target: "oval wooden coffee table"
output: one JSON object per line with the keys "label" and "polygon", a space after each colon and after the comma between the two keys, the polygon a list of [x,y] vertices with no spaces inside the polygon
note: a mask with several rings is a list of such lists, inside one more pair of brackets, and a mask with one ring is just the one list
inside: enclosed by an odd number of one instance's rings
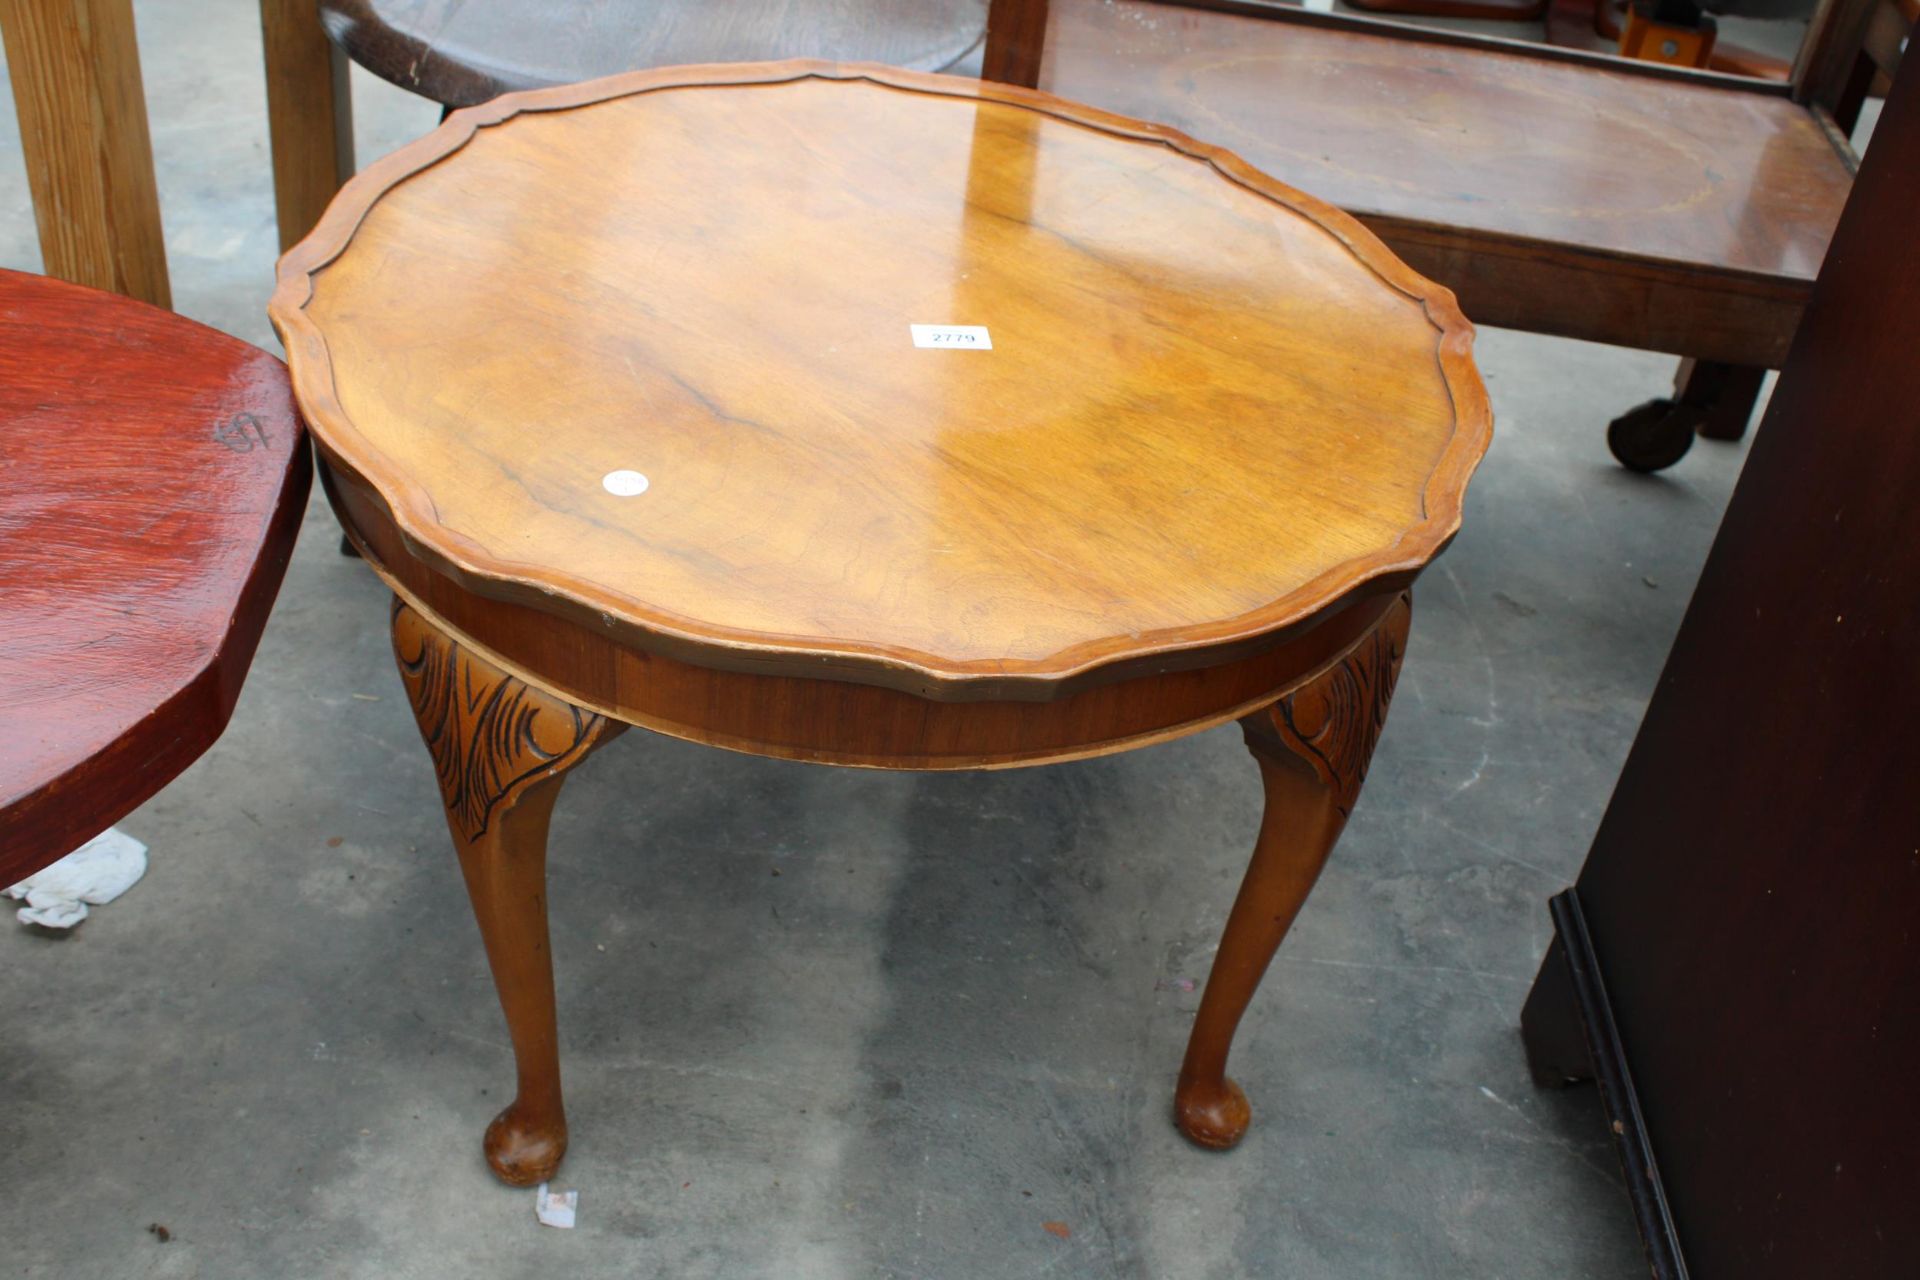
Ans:
{"label": "oval wooden coffee table", "polygon": [[284,257],[272,308],[341,520],[397,596],[392,621],[398,661],[429,749],[516,1050],[519,1092],[484,1139],[491,1166],[510,1183],[546,1178],[566,1149],[544,891],[547,822],[566,771],[628,724],[741,751],[839,765],[949,770],[1045,763],[1125,750],[1240,719],[1266,784],[1266,818],[1206,989],[1176,1093],[1176,1121],[1198,1143],[1227,1147],[1245,1131],[1249,1105],[1223,1071],[1235,1026],[1356,799],[1408,635],[1408,584],[1457,529],[1464,486],[1490,438],[1488,405],[1452,295],[1409,271],[1353,220],[1177,133],[1013,88],[863,66],[792,62],[669,69],[505,97],[465,112],[352,181],[310,237]]}

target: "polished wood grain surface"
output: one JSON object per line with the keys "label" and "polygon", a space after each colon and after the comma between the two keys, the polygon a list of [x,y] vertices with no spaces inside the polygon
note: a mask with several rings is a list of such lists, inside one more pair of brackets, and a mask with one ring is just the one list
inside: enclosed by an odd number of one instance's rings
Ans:
{"label": "polished wood grain surface", "polygon": [[985,29],[986,0],[623,0],[617,3],[551,3],[546,0],[320,0],[320,17],[328,33],[355,61],[392,83],[449,106],[470,106],[506,92],[554,86],[622,72],[666,65],[808,57],[871,61],[923,71],[943,71],[979,45]]}
{"label": "polished wood grain surface", "polygon": [[[1305,621],[1354,589],[1395,590],[1453,534],[1465,479],[1488,442],[1487,401],[1467,354],[1471,332],[1445,292],[1407,271],[1347,217],[1180,136],[1003,87],[825,63],[655,72],[500,101],[464,114],[353,182],[312,237],[286,258],[272,309],[318,438],[342,471],[365,481],[410,540],[409,552],[472,592],[553,613],[630,645],[701,665],[892,684],[926,696],[1042,698],[1103,664],[1162,657],[1185,665]],[[916,349],[910,323],[985,325],[992,350]],[[649,477],[639,496],[608,493],[602,478],[626,469]]]}
{"label": "polished wood grain surface", "polygon": [[218,735],[228,718],[284,570],[309,487],[309,456],[282,366],[266,352],[151,307],[36,276],[0,271],[0,884],[11,883],[114,823],[194,760]]}
{"label": "polished wood grain surface", "polygon": [[1351,25],[1246,17],[1129,0],[1054,0],[1041,87],[1104,108],[1157,118],[1232,148],[1252,163],[1354,213],[1388,237],[1401,223],[1467,229],[1517,242],[1556,243],[1629,262],[1683,262],[1724,273],[1812,281],[1851,181],[1845,162],[1806,110],[1778,93],[1728,90],[1707,80],[1600,68],[1538,56],[1381,35]]}
{"label": "polished wood grain surface", "polygon": [[0,22],[44,268],[57,278],[130,296],[163,307],[170,306],[170,290],[131,0],[0,0]]}

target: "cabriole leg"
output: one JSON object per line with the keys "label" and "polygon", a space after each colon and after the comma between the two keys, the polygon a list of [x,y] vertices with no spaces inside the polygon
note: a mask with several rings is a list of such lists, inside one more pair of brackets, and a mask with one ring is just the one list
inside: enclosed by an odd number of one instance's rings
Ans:
{"label": "cabriole leg", "polygon": [[525,1186],[550,1178],[567,1150],[567,1128],[562,1099],[545,887],[546,844],[552,809],[568,771],[625,726],[536,690],[449,637],[410,605],[396,599],[391,620],[396,658],[424,740],[434,761],[448,821],[507,1023],[519,1077],[514,1101],[486,1129],[483,1146],[490,1167],[507,1183]]}
{"label": "cabriole leg", "polygon": [[1231,911],[1198,1011],[1176,1089],[1175,1116],[1179,1128],[1194,1142],[1212,1148],[1229,1148],[1243,1137],[1250,1119],[1249,1101],[1224,1071],[1235,1031],[1275,952],[1315,882],[1356,801],[1389,704],[1409,631],[1410,598],[1404,595],[1338,664],[1270,707],[1243,718],[1241,726],[1264,779],[1265,808],[1252,859]]}

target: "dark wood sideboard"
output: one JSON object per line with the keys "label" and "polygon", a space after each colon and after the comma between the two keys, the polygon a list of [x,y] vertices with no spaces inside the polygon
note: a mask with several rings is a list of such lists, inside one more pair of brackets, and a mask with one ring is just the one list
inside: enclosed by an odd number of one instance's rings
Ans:
{"label": "dark wood sideboard", "polygon": [[1754,1280],[1920,1276],[1920,906],[1920,368],[1911,325],[1920,301],[1920,256],[1912,248],[1920,183],[1920,76],[1897,82],[1847,204],[1783,373],[1629,758],[1576,885],[1552,902],[1557,938],[1521,1017],[1530,1060],[1541,1083],[1598,1078],[1656,1277]]}

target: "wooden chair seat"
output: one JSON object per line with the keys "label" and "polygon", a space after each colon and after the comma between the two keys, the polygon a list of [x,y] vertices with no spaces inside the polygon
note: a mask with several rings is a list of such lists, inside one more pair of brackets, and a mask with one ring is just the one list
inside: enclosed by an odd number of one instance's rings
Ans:
{"label": "wooden chair seat", "polygon": [[118,296],[21,273],[0,270],[0,887],[16,882],[107,828],[177,775],[217,738],[227,722],[281,580],[305,506],[312,466],[283,366],[266,352],[187,320]]}
{"label": "wooden chair seat", "polygon": [[1039,82],[1048,91],[1116,111],[1159,120],[1231,148],[1259,168],[1353,212],[1414,268],[1451,286],[1474,321],[1748,365],[1780,365],[1850,185],[1853,158],[1845,143],[1781,86],[1603,59],[1531,45],[1302,12],[1248,16],[1128,0],[1053,0]]}
{"label": "wooden chair seat", "polygon": [[483,4],[440,0],[319,0],[320,21],[330,37],[352,60],[394,84],[449,107],[471,106],[504,92],[554,86],[646,67],[803,56],[878,62],[919,70],[943,70],[977,47],[985,35],[986,0],[701,0],[637,0],[608,4],[556,4],[548,0],[491,0]]}

